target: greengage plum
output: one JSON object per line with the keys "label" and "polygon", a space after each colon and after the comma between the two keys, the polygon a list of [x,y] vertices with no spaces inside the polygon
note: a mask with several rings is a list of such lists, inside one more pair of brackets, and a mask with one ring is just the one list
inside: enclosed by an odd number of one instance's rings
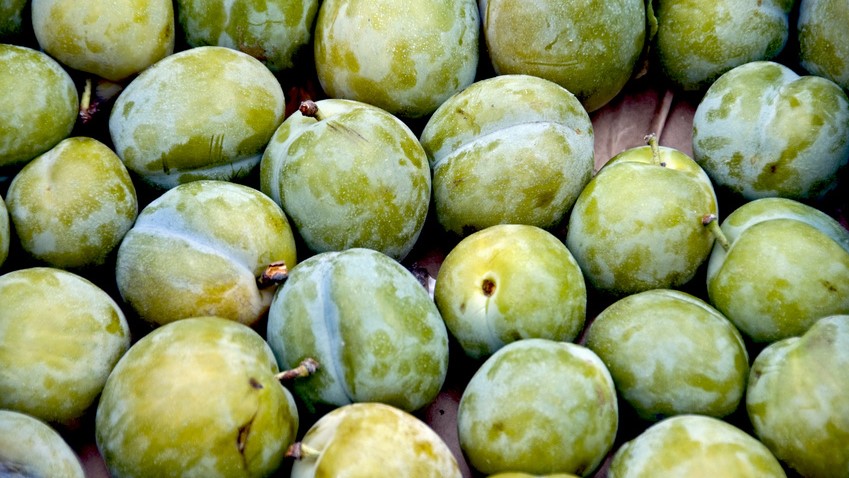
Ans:
{"label": "greengage plum", "polygon": [[0,410],[0,476],[11,478],[47,477],[84,478],[85,474],[78,457],[69,445],[57,431],[45,422],[26,414],[10,410]]}

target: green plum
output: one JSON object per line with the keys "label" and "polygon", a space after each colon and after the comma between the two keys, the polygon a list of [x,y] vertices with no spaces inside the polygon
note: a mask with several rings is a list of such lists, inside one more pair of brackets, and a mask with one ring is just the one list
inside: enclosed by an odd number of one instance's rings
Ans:
{"label": "green plum", "polygon": [[297,259],[295,239],[284,212],[269,198],[253,188],[225,181],[201,180],[184,184],[169,190],[146,206],[119,246],[116,263],[116,282],[122,298],[138,316],[154,325],[160,325],[187,317],[213,315],[252,325],[262,318],[268,309],[275,289],[275,285],[262,286],[259,280],[271,265],[282,261],[288,269],[294,267]]}
{"label": "green plum", "polygon": [[415,416],[395,407],[380,403],[369,402],[349,404],[322,415],[297,445],[299,451],[292,469],[291,478],[343,477],[348,478],[392,478],[404,476],[420,478],[458,478],[462,476],[455,457],[441,437]]}
{"label": "green plum", "polygon": [[85,137],[72,137],[62,141],[53,148],[30,162],[16,175],[10,185],[6,199],[14,228],[24,250],[40,261],[59,268],[78,268],[101,265],[118,245],[137,217],[138,209],[136,191],[128,172],[118,156],[107,146],[96,139]]}
{"label": "green plum", "polygon": [[11,231],[8,210],[1,194],[0,196],[0,266],[1,268],[8,256],[10,244]]}
{"label": "green plum", "polygon": [[230,180],[245,177],[259,164],[263,151],[274,132],[283,120],[285,99],[281,84],[270,70],[256,59],[245,53],[225,47],[205,46],[187,49],[164,58],[136,76],[119,95],[110,114],[109,132],[117,153],[131,172],[152,185],[164,189],[198,179]]}
{"label": "green plum", "polygon": [[561,223],[583,188],[591,178],[594,164],[594,136],[590,117],[574,95],[554,82],[527,75],[502,75],[479,81],[445,101],[430,117],[421,134],[421,141],[433,171],[433,200],[437,219],[445,230],[460,236],[494,225],[505,223],[534,225],[543,228],[552,228]]}
{"label": "green plum", "polygon": [[658,0],[654,9],[657,21],[657,32],[654,41],[653,50],[660,69],[668,80],[676,87],[685,90],[695,91],[707,88],[722,74],[737,66],[754,61],[774,59],[784,48],[789,36],[789,15],[796,0]]}
{"label": "green plum", "polygon": [[21,33],[23,24],[23,15],[28,4],[27,0],[0,0],[0,39],[7,37],[12,37]]}
{"label": "green plum", "polygon": [[615,453],[607,474],[608,478],[668,478],[691,477],[761,478],[785,478],[786,474],[780,463],[765,445],[741,429],[717,418],[699,415],[679,415],[656,423],[622,446]]}
{"label": "green plum", "polygon": [[849,365],[849,315],[836,315],[821,318],[801,336],[788,338],[776,342],[763,349],[754,361],[749,380],[746,402],[748,413],[756,434],[778,458],[807,478],[843,477],[849,475],[849,376],[846,372]]}
{"label": "green plum", "polygon": [[380,108],[358,101],[335,99],[327,99],[312,103],[291,115],[275,132],[263,154],[260,166],[260,189],[280,205],[291,219],[296,230],[309,248],[315,252],[337,251],[355,247],[374,249],[399,260],[405,257],[413,247],[424,225],[430,204],[431,178],[425,152],[411,129],[395,116]]}
{"label": "green plum", "polygon": [[194,317],[168,323],[138,340],[121,359],[106,382],[95,416],[95,435],[97,446],[112,477],[267,477],[281,466],[285,450],[295,439],[299,424],[297,408],[291,393],[279,383],[274,357],[267,344],[257,332],[243,324],[219,317]]}
{"label": "green plum", "polygon": [[235,1],[217,0],[177,0],[176,5],[179,21],[188,44],[193,47],[208,45],[223,46],[240,50],[262,61],[271,71],[278,72],[293,67],[296,54],[311,41],[312,29],[319,4],[319,0],[239,0]]}
{"label": "green plum", "polygon": [[308,357],[314,358],[322,366],[316,373],[293,384],[293,390],[309,408],[336,407],[355,402],[382,402],[410,412],[419,409],[435,399],[446,377],[448,362],[448,332],[439,312],[425,289],[409,271],[388,256],[370,249],[353,248],[343,251],[322,253],[311,257],[292,269],[288,279],[276,292],[269,311],[266,337],[282,369],[291,369]]}
{"label": "green plum", "polygon": [[70,135],[75,124],[79,108],[79,97],[73,79],[62,66],[45,53],[26,47],[0,43],[0,91],[4,92],[0,97],[0,109],[3,113],[0,117],[0,167],[20,165],[45,152]]}
{"label": "green plum", "polygon": [[140,72],[156,62],[173,53],[175,44],[175,27],[173,6],[170,0],[115,0],[105,3],[99,0],[32,0],[32,22],[35,35],[41,48],[63,64],[75,69],[112,81],[120,81]]}
{"label": "green plum", "polygon": [[756,342],[766,343],[803,334],[818,318],[829,315],[849,313],[849,232],[830,216],[808,205],[787,198],[763,198],[746,203],[730,214],[721,225],[721,239],[714,247],[707,265],[707,290],[710,303],[732,321],[742,333]]}
{"label": "green plum", "polygon": [[799,15],[797,25],[797,38],[799,49],[799,57],[801,66],[811,73],[827,78],[841,86],[845,90],[849,90],[849,42],[845,42],[846,27],[849,23],[849,4],[841,0],[801,0],[799,4]]}
{"label": "green plum", "polygon": [[478,0],[482,18],[482,30],[493,68],[497,74],[527,74],[551,80],[575,94],[588,111],[594,111],[606,104],[619,93],[633,74],[646,42],[646,2],[642,0],[593,1],[589,0],[545,0],[529,2],[519,2],[507,0]]}
{"label": "green plum", "polygon": [[323,89],[330,97],[356,100],[371,104],[403,118],[416,118],[428,115],[450,96],[474,82],[479,58],[479,13],[474,0],[422,0],[401,4],[391,0],[324,0],[320,7],[314,31],[314,52],[317,75]]}
{"label": "green plum", "polygon": [[504,345],[519,339],[536,337],[564,341],[573,341],[583,328],[586,317],[587,291],[580,268],[562,241],[552,234],[538,227],[526,225],[496,225],[469,235],[459,242],[447,255],[439,268],[434,291],[434,299],[451,334],[456,338],[466,354],[476,359],[490,355]]}
{"label": "green plum", "polygon": [[610,372],[619,394],[645,420],[658,420],[672,415],[699,414],[721,418],[737,410],[745,391],[749,370],[747,349],[740,332],[722,314],[699,298],[679,291],[664,289],[655,289],[630,295],[615,302],[603,310],[592,322],[585,334],[585,344],[602,359]]}
{"label": "green plum", "polygon": [[657,288],[676,288],[690,281],[711,252],[715,237],[703,223],[717,214],[717,199],[710,179],[694,160],[677,149],[657,145],[655,139],[649,139],[650,145],[631,148],[615,156],[602,167],[580,194],[569,217],[566,244],[581,267],[585,278],[594,289],[615,297]]}
{"label": "green plum", "polygon": [[618,426],[618,405],[613,381],[605,365],[595,353],[581,345],[538,338],[528,338],[507,344],[485,360],[469,381],[462,394],[457,415],[459,443],[470,464],[481,473],[490,474],[509,471],[537,474],[566,473],[588,476],[597,468],[613,445]]}
{"label": "green plum", "polygon": [[0,410],[0,476],[12,478],[47,477],[84,478],[85,474],[80,461],[73,450],[59,433],[49,425],[38,419],[26,414],[10,410]]}
{"label": "green plum", "polygon": [[698,104],[693,120],[693,157],[706,171],[716,186],[725,188],[747,200],[777,196],[800,200],[820,197],[837,187],[837,174],[849,164],[849,97],[835,82],[816,76],[800,76],[788,67],[775,62],[761,61],[744,64],[725,73],[712,84]]}
{"label": "green plum", "polygon": [[130,346],[130,334],[127,321],[120,307],[105,291],[81,276],[55,268],[35,267],[15,270],[0,276],[0,389],[0,408],[20,411],[46,421],[69,424],[83,416],[95,403],[113,367]]}

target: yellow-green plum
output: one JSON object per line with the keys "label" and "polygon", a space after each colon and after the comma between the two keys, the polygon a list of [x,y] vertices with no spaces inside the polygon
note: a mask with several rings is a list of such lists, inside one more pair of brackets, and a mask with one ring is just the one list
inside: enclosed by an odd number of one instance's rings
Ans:
{"label": "yellow-green plum", "polygon": [[10,244],[11,236],[10,222],[9,219],[8,210],[1,194],[0,196],[0,266],[1,268],[8,256]]}
{"label": "yellow-green plum", "polygon": [[495,72],[499,74],[525,74],[552,80],[576,95],[588,111],[597,110],[616,96],[632,76],[646,41],[646,2],[639,0],[594,1],[590,0],[546,0],[530,2],[518,2],[507,0],[479,0],[485,43]]}
{"label": "yellow-green plum", "polygon": [[37,259],[51,266],[67,269],[101,265],[118,245],[137,217],[138,203],[136,192],[128,171],[117,155],[107,146],[96,139],[85,137],[71,137],[62,141],[53,148],[25,165],[11,182],[6,199],[12,222],[23,249]]}
{"label": "yellow-green plum", "polygon": [[160,325],[183,318],[205,315],[213,315],[252,325],[267,313],[276,285],[261,286],[259,279],[270,265],[281,261],[290,269],[296,265],[296,243],[285,213],[269,198],[251,187],[225,181],[201,180],[184,184],[167,191],[144,208],[118,247],[116,266],[116,282],[122,298],[138,316],[154,325]]}
{"label": "yellow-green plum", "polygon": [[282,86],[272,72],[258,60],[243,52],[221,46],[204,46],[185,50],[162,59],[135,77],[119,95],[110,114],[109,132],[116,151],[131,172],[152,185],[164,189],[198,179],[232,180],[244,177],[259,164],[263,151],[274,132],[283,120],[285,103]]}
{"label": "yellow-green plum", "polygon": [[262,61],[271,71],[278,72],[293,67],[296,54],[311,41],[312,29],[319,4],[319,0],[239,0],[235,1],[217,0],[178,0],[176,4],[178,19],[188,45],[194,47],[209,45],[223,46],[240,50]]}
{"label": "yellow-green plum", "polygon": [[422,0],[401,4],[391,0],[324,0],[320,6],[314,32],[314,54],[318,80],[329,97],[357,100],[377,106],[395,115],[406,118],[418,118],[432,113],[442,102],[474,81],[478,66],[480,19],[475,0]]}
{"label": "yellow-green plum", "polygon": [[602,167],[580,194],[569,217],[566,244],[580,266],[589,285],[600,292],[616,297],[657,288],[676,288],[690,281],[711,252],[714,236],[704,224],[706,218],[717,215],[717,199],[710,179],[694,160],[677,149],[659,146],[650,138],[651,145],[631,148],[615,156]]}
{"label": "yellow-green plum", "polygon": [[326,98],[292,114],[275,132],[263,154],[260,166],[260,189],[277,202],[291,219],[294,227],[309,249],[315,252],[337,251],[355,247],[374,249],[399,260],[404,258],[414,246],[425,223],[431,196],[431,177],[425,152],[413,132],[399,119],[383,109],[358,101]]}
{"label": "yellow-green plum", "polygon": [[614,455],[608,471],[608,478],[669,478],[703,476],[720,476],[730,478],[785,478],[786,474],[780,463],[765,445],[738,427],[717,418],[699,415],[679,415],[664,420],[651,426],[635,438],[621,446]]}
{"label": "yellow-green plum", "polygon": [[434,299],[447,326],[467,355],[477,359],[491,354],[506,344],[524,338],[544,338],[563,341],[573,341],[583,328],[586,317],[587,291],[580,268],[562,241],[552,234],[536,226],[522,225],[495,225],[465,237],[447,255],[439,268],[434,291]]}
{"label": "yellow-green plum", "polygon": [[407,411],[418,410],[435,399],[446,377],[448,361],[448,332],[439,312],[426,290],[410,272],[389,256],[370,249],[352,248],[344,251],[323,253],[310,257],[291,270],[288,280],[276,292],[269,312],[266,336],[281,369],[292,369],[307,358],[314,358],[321,365],[315,374],[293,383],[293,390],[310,409],[341,406],[358,402],[382,402]]}
{"label": "yellow-green plum", "polygon": [[693,157],[705,170],[718,188],[724,188],[748,200],[764,197],[784,197],[800,200],[821,197],[836,187],[838,173],[849,164],[849,99],[841,87],[829,80],[818,76],[799,76],[793,70],[777,62],[761,61],[744,64],[728,71],[713,83],[699,102],[693,118]]}
{"label": "yellow-green plum", "polygon": [[799,50],[799,58],[801,66],[811,73],[827,78],[841,86],[845,90],[849,90],[849,42],[845,41],[846,26],[849,22],[849,4],[840,0],[801,0],[799,4],[799,15],[797,25],[797,38]]}
{"label": "yellow-green plum", "polygon": [[3,113],[0,117],[0,167],[15,166],[25,163],[48,150],[70,135],[75,124],[79,107],[79,97],[73,79],[62,66],[45,53],[26,47],[8,44],[0,44],[0,92],[0,109]]}
{"label": "yellow-green plum", "polygon": [[749,370],[748,353],[741,334],[732,323],[706,302],[687,293],[666,289],[655,289],[630,295],[615,302],[603,310],[592,322],[584,336],[584,344],[600,357],[610,372],[619,394],[644,420],[658,420],[672,415],[697,414],[722,418],[737,410],[745,391]]}
{"label": "yellow-green plum", "polygon": [[470,380],[462,394],[457,414],[459,443],[471,466],[481,473],[490,474],[508,471],[536,474],[569,473],[587,477],[597,468],[613,445],[618,426],[618,405],[613,381],[605,365],[594,352],[577,344],[530,337],[507,344],[486,359]]}
{"label": "yellow-green plum", "polygon": [[168,323],[138,340],[120,360],[106,382],[95,416],[95,436],[97,446],[113,478],[141,477],[268,477],[280,467],[287,447],[294,442],[299,424],[299,416],[294,398],[276,377],[278,370],[271,350],[259,334],[246,325],[218,317],[194,317]]}
{"label": "yellow-green plum", "polygon": [[789,14],[796,0],[716,0],[708,2],[699,0],[659,0],[654,7],[657,24],[657,32],[654,38],[653,50],[660,69],[668,80],[677,88],[694,91],[706,89],[722,74],[737,66],[754,61],[774,59],[783,50],[789,36]]}
{"label": "yellow-green plum", "polygon": [[572,93],[551,81],[527,75],[502,75],[479,81],[445,101],[430,117],[419,138],[433,170],[433,200],[436,217],[443,228],[453,234],[463,236],[496,224],[526,224],[550,229],[561,223],[583,188],[591,178],[594,164],[594,134],[589,115]]}
{"label": "yellow-green plum", "polygon": [[440,436],[414,415],[392,406],[374,402],[365,402],[345,405],[322,415],[298,444],[300,452],[292,467],[291,478],[343,477],[348,478],[392,478],[404,476],[420,478],[460,478],[462,474],[450,449]]}
{"label": "yellow-green plum", "polygon": [[21,33],[23,24],[23,14],[28,4],[27,0],[0,0],[0,38],[13,37]]}
{"label": "yellow-green plum", "polygon": [[781,340],[769,345],[755,358],[750,375],[746,401],[748,414],[757,436],[779,459],[806,478],[837,478],[849,475],[849,375],[845,372],[849,366],[849,315],[835,315],[821,318],[802,335]]}
{"label": "yellow-green plum", "polygon": [[175,44],[175,29],[173,2],[166,0],[114,0],[107,3],[99,0],[33,0],[31,8],[34,33],[41,48],[64,65],[112,81],[120,81],[140,72],[161,59],[173,53]]}
{"label": "yellow-green plum", "polygon": [[83,416],[95,403],[112,369],[130,345],[130,333],[126,319],[118,304],[103,290],[83,277],[60,269],[41,267],[14,270],[0,276],[0,387],[0,408],[19,411],[49,422],[68,424]]}
{"label": "yellow-green plum", "polygon": [[12,478],[47,477],[84,478],[85,474],[79,459],[71,447],[57,431],[45,422],[26,414],[10,410],[0,410],[0,476]]}
{"label": "yellow-green plum", "polygon": [[849,232],[836,220],[811,206],[787,198],[763,198],[746,203],[730,214],[721,225],[722,240],[715,245],[707,265],[707,290],[710,303],[734,323],[741,332],[756,342],[766,343],[802,334],[822,316],[849,313]]}

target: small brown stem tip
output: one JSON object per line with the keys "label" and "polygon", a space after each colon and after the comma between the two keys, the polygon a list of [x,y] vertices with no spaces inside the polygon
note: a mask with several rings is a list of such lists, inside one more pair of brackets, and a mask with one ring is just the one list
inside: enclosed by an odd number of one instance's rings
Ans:
{"label": "small brown stem tip", "polygon": [[301,442],[295,442],[288,447],[285,453],[285,457],[290,458],[297,460],[308,458],[316,457],[321,454],[319,451],[312,448],[306,445]]}
{"label": "small brown stem tip", "polygon": [[296,367],[292,369],[281,372],[275,376],[280,381],[289,381],[294,379],[307,377],[315,373],[320,367],[319,363],[314,358],[306,358]]}
{"label": "small brown stem tip", "polygon": [[284,261],[277,261],[270,264],[263,272],[259,278],[257,278],[257,283],[258,287],[263,288],[281,284],[288,278],[288,269]]}
{"label": "small brown stem tip", "polygon": [[305,100],[300,103],[299,110],[302,115],[319,119],[319,113],[317,104],[311,100]]}

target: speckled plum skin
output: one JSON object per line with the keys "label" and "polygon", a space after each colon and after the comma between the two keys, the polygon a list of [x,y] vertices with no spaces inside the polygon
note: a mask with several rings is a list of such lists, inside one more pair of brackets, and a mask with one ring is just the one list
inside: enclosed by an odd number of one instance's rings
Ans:
{"label": "speckled plum skin", "polygon": [[569,216],[566,244],[581,267],[588,285],[606,294],[617,297],[656,288],[675,288],[690,281],[710,253],[715,238],[703,224],[704,215],[717,214],[717,200],[711,181],[697,163],[679,150],[660,146],[656,160],[649,145],[630,149],[615,156],[597,173],[580,194]]}
{"label": "speckled plum skin", "polygon": [[646,41],[646,18],[645,2],[638,0],[593,1],[587,0],[548,0],[529,2],[518,2],[506,0],[478,0],[482,18],[482,30],[493,67],[498,74],[527,74],[551,80],[573,93],[590,112],[600,108],[616,96],[631,77]]}
{"label": "speckled plum skin", "polygon": [[205,180],[189,182],[167,191],[144,208],[118,248],[116,264],[116,282],[123,300],[141,318],[157,326],[184,318],[203,315],[214,315],[250,325],[256,323],[267,311],[275,290],[274,286],[260,288],[256,281],[270,264],[282,260],[290,270],[297,262],[295,238],[284,213],[272,200],[253,188],[224,181]]}
{"label": "speckled plum skin", "polygon": [[223,46],[240,50],[260,60],[272,71],[277,72],[292,68],[295,55],[311,41],[313,24],[319,5],[319,0],[246,0],[238,1],[214,0],[178,0],[176,4],[179,22],[182,27],[187,43],[193,47],[209,45]]}
{"label": "speckled plum skin", "polygon": [[84,478],[85,474],[79,459],[74,451],[56,430],[42,421],[29,415],[11,410],[0,410],[0,475],[11,477],[51,477]]}
{"label": "speckled plum skin", "polygon": [[723,221],[721,228],[731,246],[727,251],[719,244],[715,245],[707,265],[707,290],[710,303],[732,321],[742,333],[757,342],[766,343],[803,334],[817,319],[828,315],[849,313],[849,232],[830,216],[810,206],[786,198],[765,198],[749,202],[738,208]]}
{"label": "speckled plum skin", "polygon": [[602,311],[592,322],[585,335],[584,344],[602,359],[610,372],[619,394],[645,420],[658,420],[672,415],[691,414],[725,417],[737,409],[745,391],[749,370],[748,354],[742,336],[732,323],[711,306],[698,298],[683,292],[667,289],[656,289],[630,295],[615,302]]}
{"label": "speckled plum skin", "polygon": [[259,164],[263,151],[274,132],[283,120],[285,101],[282,87],[272,72],[256,59],[243,52],[220,46],[206,46],[188,49],[171,55],[153,65],[134,78],[118,97],[109,118],[109,132],[117,153],[131,172],[152,185],[164,189],[198,179],[232,180],[244,177]]}
{"label": "speckled plum skin", "polygon": [[42,49],[62,63],[74,69],[93,74],[108,80],[119,81],[139,72],[172,53],[175,45],[175,29],[173,5],[170,0],[113,0],[107,3],[97,0],[32,0],[32,20],[34,33]]}
{"label": "speckled plum skin", "polygon": [[11,236],[10,222],[7,207],[1,194],[0,197],[0,266],[2,266],[8,256],[10,244]]}
{"label": "speckled plum skin", "polygon": [[776,456],[805,477],[814,478],[840,477],[849,474],[849,377],[846,372],[849,362],[849,315],[836,315],[821,318],[801,336],[784,339],[768,346],[755,358],[750,375],[746,402],[747,410],[756,434]]}
{"label": "speckled plum skin", "polygon": [[845,90],[849,90],[849,42],[845,42],[846,27],[849,23],[849,4],[840,0],[800,0],[799,15],[797,25],[797,36],[800,64],[810,73],[827,78],[841,86]]}
{"label": "speckled plum skin", "polygon": [[276,293],[268,315],[267,338],[282,369],[294,368],[303,360],[310,357],[318,361],[320,369],[314,374],[293,384],[293,390],[308,407],[339,406],[351,403],[377,401],[408,411],[418,410],[435,399],[446,377],[448,361],[448,332],[436,307],[427,292],[413,275],[390,257],[370,249],[355,248],[337,252],[327,252],[313,256],[291,270],[289,278]]}
{"label": "speckled plum skin", "polygon": [[517,471],[534,474],[565,473],[587,476],[596,469],[612,446],[618,427],[618,405],[613,381],[603,362],[591,350],[576,344],[531,337],[513,342],[504,346],[487,359],[472,377],[462,395],[458,411],[458,432],[460,445],[471,466],[482,473],[491,474],[506,471]]}
{"label": "speckled plum skin", "polygon": [[324,414],[306,433],[301,443],[320,454],[302,458],[293,464],[291,478],[316,478],[323,477],[352,478],[391,478],[405,476],[420,478],[460,478],[462,475],[455,458],[442,438],[415,416],[395,407],[380,403],[371,402],[346,405]]}
{"label": "speckled plum skin", "polygon": [[594,135],[589,115],[574,95],[554,82],[526,75],[501,75],[478,82],[444,102],[430,117],[421,134],[421,143],[425,150],[433,173],[433,201],[437,219],[444,229],[455,235],[463,236],[496,224],[526,224],[550,229],[561,222],[592,175]]}
{"label": "speckled plum skin", "polygon": [[477,359],[490,355],[506,344],[520,339],[533,337],[572,342],[583,328],[586,317],[587,292],[582,273],[577,263],[561,240],[552,234],[538,227],[525,225],[496,225],[470,235],[459,242],[446,256],[440,267],[434,288],[434,299],[449,330],[459,343],[467,355]]}
{"label": "speckled plum skin", "polygon": [[693,120],[693,157],[706,171],[716,186],[726,188],[748,200],[764,197],[784,197],[801,200],[821,197],[836,187],[839,172],[849,164],[849,99],[844,91],[832,81],[818,76],[800,76],[788,67],[774,62],[763,61],[744,64],[725,73],[710,86],[698,105]]}
{"label": "speckled plum skin", "polygon": [[795,0],[717,0],[708,2],[699,0],[660,0],[653,9],[657,19],[657,30],[653,48],[659,67],[669,81],[678,88],[690,91],[702,90],[710,86],[719,76],[735,67],[752,61],[771,60],[783,50],[789,36],[789,15]]}
{"label": "speckled plum skin", "polygon": [[741,429],[717,418],[699,415],[682,415],[666,419],[648,428],[635,438],[625,444],[615,453],[608,472],[608,478],[673,478],[687,476],[721,476],[731,478],[784,478],[786,475],[781,465],[766,446]]}
{"label": "speckled plum skin", "polygon": [[279,204],[291,219],[294,227],[309,248],[315,252],[337,251],[357,247],[374,249],[399,260],[404,258],[414,246],[425,223],[431,196],[431,177],[425,152],[412,131],[394,115],[369,104],[350,100],[327,99],[316,102],[320,117],[305,116],[299,111],[291,115],[275,132],[264,152],[260,166],[260,189]]}
{"label": "speckled plum skin", "polygon": [[106,384],[95,415],[95,434],[97,446],[112,476],[116,478],[163,476],[176,477],[267,477],[279,468],[287,447],[294,441],[300,422],[294,398],[275,376],[278,371],[273,354],[259,334],[243,324],[216,317],[194,317],[170,323],[153,331],[136,342],[118,363]]}
{"label": "speckled plum skin", "polygon": [[107,293],[83,277],[60,269],[41,267],[14,270],[0,277],[0,403],[0,408],[20,411],[49,422],[68,423],[83,416],[96,401],[112,369],[130,345],[130,333],[123,311]]}
{"label": "speckled plum skin", "polygon": [[428,115],[450,96],[474,82],[479,58],[480,13],[474,0],[423,0],[401,4],[390,0],[325,0],[320,6],[314,33],[314,51],[317,74],[322,87],[330,97],[356,100],[372,104],[403,118],[416,118]]}
{"label": "speckled plum skin", "polygon": [[31,161],[16,175],[10,185],[6,199],[11,219],[23,249],[37,259],[51,266],[67,269],[101,265],[119,244],[136,219],[138,211],[136,191],[126,167],[110,148],[96,139],[84,137],[72,137],[62,141],[50,150]]}
{"label": "speckled plum skin", "polygon": [[28,4],[27,0],[0,0],[0,39],[7,37],[13,37],[21,32],[23,21],[23,14],[25,9]]}
{"label": "speckled plum skin", "polygon": [[8,44],[0,44],[0,91],[4,92],[0,97],[0,110],[4,111],[0,119],[0,167],[21,165],[48,150],[70,135],[76,121],[79,105],[79,97],[73,79],[62,66],[45,53],[26,47]]}

